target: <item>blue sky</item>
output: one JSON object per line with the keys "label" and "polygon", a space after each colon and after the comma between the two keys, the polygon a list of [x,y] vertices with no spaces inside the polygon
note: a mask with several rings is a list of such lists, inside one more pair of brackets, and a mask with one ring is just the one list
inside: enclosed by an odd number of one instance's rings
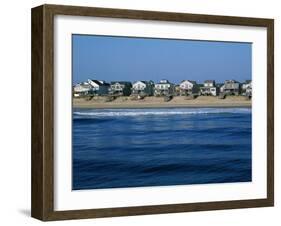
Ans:
{"label": "blue sky", "polygon": [[217,82],[222,82],[227,79],[234,79],[243,82],[244,80],[251,79],[252,69],[252,45],[248,43],[220,42],[163,39],[119,37],[86,35],[72,35],[73,79],[73,83],[85,81],[89,78],[108,81],[124,81],[151,80],[156,82],[162,79],[167,79],[174,83],[178,83],[183,80],[187,79],[202,83],[206,80],[213,79]]}

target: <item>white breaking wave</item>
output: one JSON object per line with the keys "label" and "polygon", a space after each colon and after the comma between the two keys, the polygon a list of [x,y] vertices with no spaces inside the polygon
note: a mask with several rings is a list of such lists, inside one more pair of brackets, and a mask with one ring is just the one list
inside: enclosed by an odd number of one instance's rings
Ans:
{"label": "white breaking wave", "polygon": [[170,115],[185,115],[206,114],[213,114],[230,113],[234,114],[236,113],[243,114],[247,114],[251,113],[251,109],[249,108],[219,108],[221,109],[216,108],[196,109],[192,108],[194,109],[121,109],[117,109],[97,110],[77,111],[73,111],[74,115],[81,116],[99,117],[103,117],[134,116],[142,116],[157,115],[161,116]]}

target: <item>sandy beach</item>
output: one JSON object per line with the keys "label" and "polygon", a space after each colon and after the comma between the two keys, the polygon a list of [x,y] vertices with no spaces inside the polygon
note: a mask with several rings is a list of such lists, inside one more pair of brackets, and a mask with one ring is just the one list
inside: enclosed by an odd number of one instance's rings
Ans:
{"label": "sandy beach", "polygon": [[200,96],[195,99],[187,99],[186,97],[180,96],[175,97],[171,100],[169,102],[165,102],[163,97],[158,97],[150,96],[152,97],[147,97],[141,100],[134,100],[130,97],[121,97],[115,98],[115,100],[106,103],[106,97],[95,97],[90,100],[87,100],[83,98],[73,98],[73,107],[76,108],[98,108],[96,109],[103,108],[147,108],[182,107],[251,107],[251,100],[246,100],[245,96],[229,96],[224,99],[219,99],[218,97],[208,96]]}

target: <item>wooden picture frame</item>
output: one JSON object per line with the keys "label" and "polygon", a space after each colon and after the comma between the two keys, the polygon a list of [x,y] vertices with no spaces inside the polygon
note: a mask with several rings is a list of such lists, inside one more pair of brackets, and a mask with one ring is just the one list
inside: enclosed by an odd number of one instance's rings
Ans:
{"label": "wooden picture frame", "polygon": [[[32,9],[32,123],[32,191],[31,213],[32,217],[45,221],[56,220],[91,218],[123,216],[150,214],[157,214],[181,212],[244,208],[274,206],[274,88],[274,19],[269,19],[253,18],[191,14],[145,11],[119,9],[99,8],[55,5],[43,5]],[[62,15],[134,19],[159,21],[199,23],[223,25],[233,25],[263,27],[267,29],[267,198],[263,199],[257,199],[195,203],[183,203],[164,205],[142,206],[114,208],[86,209],[81,209],[65,211],[54,211],[54,140],[53,136],[54,130],[54,111],[56,110],[54,106],[54,15]]]}

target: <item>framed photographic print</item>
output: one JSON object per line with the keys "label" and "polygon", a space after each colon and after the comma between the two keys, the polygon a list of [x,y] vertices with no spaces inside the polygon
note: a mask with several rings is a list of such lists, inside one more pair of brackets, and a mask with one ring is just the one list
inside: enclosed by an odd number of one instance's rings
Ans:
{"label": "framed photographic print", "polygon": [[52,5],[43,5],[32,9],[32,216],[45,221],[50,220],[76,219],[226,209],[273,206],[274,200],[274,20],[267,19],[205,15]]}

